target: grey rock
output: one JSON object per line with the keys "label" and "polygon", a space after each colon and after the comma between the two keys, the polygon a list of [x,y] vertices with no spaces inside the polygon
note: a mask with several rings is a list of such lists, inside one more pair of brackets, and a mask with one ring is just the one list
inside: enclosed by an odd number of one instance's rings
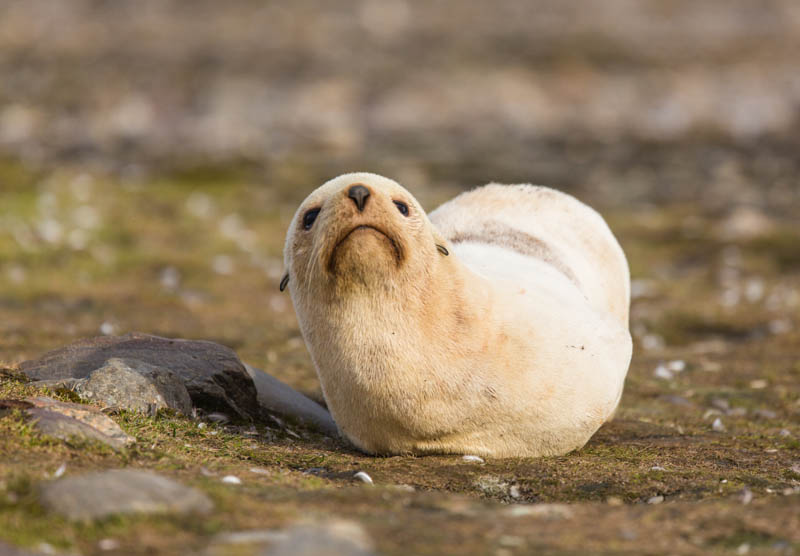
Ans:
{"label": "grey rock", "polygon": [[27,551],[17,547],[4,543],[0,540],[0,556],[34,556],[35,553]]}
{"label": "grey rock", "polygon": [[689,407],[696,405],[688,399],[684,397],[677,395],[661,395],[658,399],[670,404],[675,405]]}
{"label": "grey rock", "polygon": [[571,508],[565,504],[553,504],[542,503],[529,505],[519,504],[514,504],[509,506],[504,510],[504,514],[510,517],[525,517],[529,516],[547,519],[567,519],[572,518],[574,514]]}
{"label": "grey rock", "polygon": [[286,532],[286,536],[261,554],[267,556],[369,556],[375,554],[371,540],[361,525],[353,521],[341,520],[332,520],[323,524],[302,524],[289,528]]}
{"label": "grey rock", "polygon": [[753,412],[754,416],[764,419],[768,420],[777,418],[777,414],[774,410],[767,409],[761,408],[763,409],[758,409]]}
{"label": "grey rock", "polygon": [[104,365],[91,373],[87,379],[81,380],[72,388],[83,398],[93,402],[98,402],[110,408],[134,410],[148,412],[162,408],[172,408],[188,416],[192,414],[192,402],[189,394],[180,377],[167,368],[155,366],[135,359],[109,358]]}
{"label": "grey rock", "polygon": [[261,370],[245,364],[245,368],[252,379],[257,390],[258,402],[265,410],[295,419],[306,425],[311,426],[328,435],[333,436],[338,436],[338,427],[327,410],[309,398],[282,382]]}
{"label": "grey rock", "polygon": [[92,473],[74,477],[67,477],[43,485],[40,489],[40,501],[45,508],[76,521],[88,521],[118,514],[150,513],[165,513],[184,514],[193,513],[204,514],[213,510],[213,504],[207,495],[196,489],[184,486],[172,480],[150,472],[130,469],[119,469]]}
{"label": "grey rock", "polygon": [[[72,379],[88,379],[93,372],[105,366],[111,358],[121,360],[130,369],[143,369],[143,364],[165,369],[181,379],[194,405],[208,411],[217,411],[240,418],[251,419],[260,417],[260,410],[255,385],[244,366],[232,350],[216,343],[205,341],[170,339],[139,333],[131,333],[120,337],[106,336],[83,339],[62,348],[47,353],[38,359],[21,363],[19,370],[33,380],[62,381]],[[161,391],[157,385],[155,389]]]}
{"label": "grey rock", "polygon": [[116,450],[120,450],[133,443],[135,439],[126,434],[116,423],[98,409],[90,406],[62,402],[46,397],[29,398],[24,401],[0,400],[0,409],[21,409],[31,418],[35,428],[44,434],[65,440],[77,438],[102,442]]}

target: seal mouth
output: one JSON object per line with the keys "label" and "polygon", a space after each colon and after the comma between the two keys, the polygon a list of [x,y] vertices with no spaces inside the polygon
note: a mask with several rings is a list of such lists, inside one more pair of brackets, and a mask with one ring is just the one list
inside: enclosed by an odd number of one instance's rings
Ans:
{"label": "seal mouth", "polygon": [[398,243],[391,236],[381,229],[372,225],[358,225],[351,229],[339,239],[333,248],[329,257],[327,267],[330,273],[335,272],[337,249],[354,233],[361,230],[373,230],[386,238],[390,244],[397,264],[399,265],[402,260],[402,250]]}

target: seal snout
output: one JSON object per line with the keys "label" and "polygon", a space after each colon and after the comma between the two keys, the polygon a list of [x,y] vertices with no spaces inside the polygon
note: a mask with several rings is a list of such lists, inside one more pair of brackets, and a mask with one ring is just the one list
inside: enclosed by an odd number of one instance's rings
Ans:
{"label": "seal snout", "polygon": [[353,200],[357,207],[359,212],[363,212],[368,198],[370,195],[370,190],[362,184],[353,184],[348,190],[348,197]]}

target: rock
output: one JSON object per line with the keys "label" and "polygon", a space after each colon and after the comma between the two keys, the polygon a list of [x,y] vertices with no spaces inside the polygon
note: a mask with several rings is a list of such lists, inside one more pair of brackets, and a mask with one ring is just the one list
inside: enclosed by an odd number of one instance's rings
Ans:
{"label": "rock", "polygon": [[327,410],[312,400],[270,375],[245,363],[245,367],[257,390],[258,402],[263,409],[272,412],[295,419],[306,425],[311,426],[330,436],[338,437],[338,427]]}
{"label": "rock", "polygon": [[680,406],[691,407],[696,405],[688,399],[682,396],[676,395],[661,395],[658,399],[671,404]]}
{"label": "rock", "polygon": [[751,240],[755,238],[762,237],[774,232],[775,228],[775,224],[771,218],[755,207],[739,206],[732,211],[727,217],[720,221],[718,228],[718,233],[721,238],[728,241],[734,241]]}
{"label": "rock", "polygon": [[[269,544],[285,540],[288,536],[286,533],[268,529],[254,530],[228,532],[219,534],[212,540],[212,545],[231,545],[254,544]],[[217,552],[211,552],[212,554]]]}
{"label": "rock", "polygon": [[102,442],[116,450],[120,450],[136,441],[128,435],[112,420],[98,409],[91,406],[62,402],[46,397],[29,398],[23,402],[11,400],[0,400],[0,408],[21,409],[31,418],[35,428],[44,434],[65,440],[77,438]]}
{"label": "rock", "polygon": [[767,409],[761,408],[763,409],[758,409],[753,412],[753,415],[757,417],[769,420],[777,418],[777,414],[774,410]]}
{"label": "rock", "polygon": [[362,526],[355,522],[338,519],[333,519],[325,523],[297,525],[288,529],[284,538],[262,553],[266,556],[369,556],[375,554],[371,540]]}
{"label": "rock", "polygon": [[5,556],[34,556],[35,553],[24,550],[11,545],[6,544],[0,541],[0,555]]}
{"label": "rock", "polygon": [[353,475],[354,479],[355,479],[370,485],[374,484],[372,479],[366,472],[362,471],[359,471]]}
{"label": "rock", "polygon": [[664,364],[660,364],[654,369],[653,375],[658,378],[665,380],[671,380],[674,376],[672,371],[667,368]]}
{"label": "rock", "polygon": [[[567,519],[573,517],[573,512],[567,504],[561,504],[542,503],[528,505],[518,504],[509,506],[503,513],[511,517],[526,517],[528,516],[547,519]],[[616,500],[613,504],[609,502],[612,505],[617,505]],[[623,503],[620,499],[619,504]]]}
{"label": "rock", "polygon": [[211,500],[204,493],[153,473],[130,469],[117,469],[64,478],[43,485],[40,489],[40,501],[45,508],[76,521],[87,521],[117,514],[150,513],[169,513],[182,514],[195,513],[204,514],[210,512],[213,507]]}
{"label": "rock", "polygon": [[744,487],[738,494],[739,501],[744,505],[749,504],[753,499],[753,493],[748,487]]}
{"label": "rock", "polygon": [[150,413],[162,408],[174,409],[187,416],[192,414],[192,401],[182,379],[168,369],[151,365],[132,359],[109,358],[103,366],[91,372],[87,378],[37,381],[33,385],[72,390],[83,399],[111,409],[124,409]]}
{"label": "rock", "polygon": [[130,359],[109,358],[104,365],[91,373],[84,383],[80,384],[75,390],[82,398],[101,402],[108,407],[135,410],[146,412],[163,408],[172,408],[188,416],[192,414],[192,402],[188,391],[180,377],[168,369],[151,365],[142,361]]}
{"label": "rock", "polygon": [[[152,385],[145,389],[147,396],[155,397],[154,390],[167,403],[171,400],[185,409],[185,399],[171,388],[170,374],[180,377],[194,405],[210,412],[216,411],[245,419],[258,418],[261,414],[255,384],[242,363],[231,349],[212,342],[163,338],[140,333],[131,333],[119,337],[105,336],[83,339],[62,348],[50,352],[38,359],[21,363],[19,370],[33,380],[62,381],[73,379],[86,379],[95,380],[96,388],[108,395],[117,395],[108,388],[110,379],[90,378],[94,372],[108,365],[109,360],[116,359],[103,373],[131,378],[133,372],[147,379]],[[142,386],[140,380],[127,387],[132,393]]]}

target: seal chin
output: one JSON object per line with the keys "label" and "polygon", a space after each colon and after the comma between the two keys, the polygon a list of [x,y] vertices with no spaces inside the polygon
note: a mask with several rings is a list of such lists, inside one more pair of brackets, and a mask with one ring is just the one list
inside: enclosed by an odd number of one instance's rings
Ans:
{"label": "seal chin", "polygon": [[380,266],[389,258],[397,267],[403,260],[402,250],[398,242],[381,228],[367,224],[362,224],[348,230],[343,235],[335,244],[328,258],[327,270],[334,275],[348,267],[363,268],[371,265]]}

